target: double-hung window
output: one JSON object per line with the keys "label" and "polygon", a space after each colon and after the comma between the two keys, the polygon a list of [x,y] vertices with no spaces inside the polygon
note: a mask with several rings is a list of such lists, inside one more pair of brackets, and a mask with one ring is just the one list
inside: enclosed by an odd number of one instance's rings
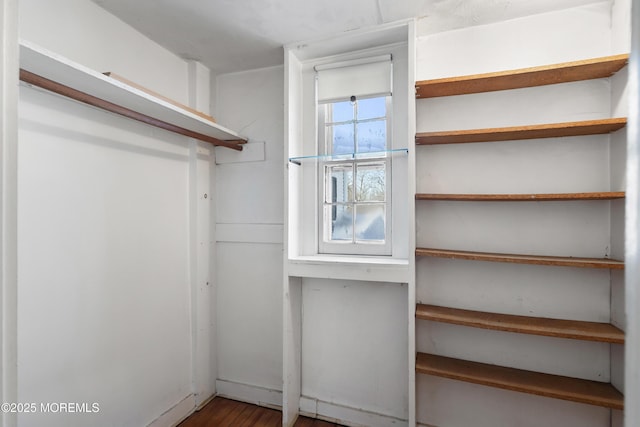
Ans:
{"label": "double-hung window", "polygon": [[391,162],[388,150],[391,146],[391,81],[391,58],[389,54],[381,57],[369,58],[316,67],[317,79],[318,148],[320,157],[319,168],[318,233],[319,253],[327,253],[363,255],[391,255]]}

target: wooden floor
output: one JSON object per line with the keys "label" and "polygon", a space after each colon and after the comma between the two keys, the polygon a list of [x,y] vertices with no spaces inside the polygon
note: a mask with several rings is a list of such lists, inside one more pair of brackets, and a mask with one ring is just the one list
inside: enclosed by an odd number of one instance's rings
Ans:
{"label": "wooden floor", "polygon": [[[280,411],[249,404],[219,397],[216,397],[200,411],[194,413],[178,426],[181,427],[282,427],[282,415]],[[300,417],[297,421],[294,427],[339,427],[338,424],[313,419],[304,417]]]}

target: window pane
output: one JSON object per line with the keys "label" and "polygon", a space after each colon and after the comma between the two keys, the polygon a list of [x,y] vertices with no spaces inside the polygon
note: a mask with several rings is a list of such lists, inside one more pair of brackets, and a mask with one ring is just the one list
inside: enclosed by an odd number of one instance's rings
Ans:
{"label": "window pane", "polygon": [[350,165],[346,165],[326,166],[325,173],[326,180],[325,203],[342,203],[352,201],[353,191],[353,167]]}
{"label": "window pane", "polygon": [[328,126],[327,133],[328,134],[331,148],[331,154],[348,154],[354,152],[354,129],[353,124],[345,124],[341,125]]}
{"label": "window pane", "polygon": [[352,209],[352,206],[340,205],[329,205],[325,207],[325,224],[330,224],[330,229],[328,235],[329,239],[333,241],[347,241],[351,242],[353,238]]}
{"label": "window pane", "polygon": [[360,164],[357,166],[356,201],[385,201],[386,183],[385,163],[368,163],[366,164]]}
{"label": "window pane", "polygon": [[358,241],[385,241],[385,207],[381,204],[356,205],[355,234]]}
{"label": "window pane", "polygon": [[329,119],[330,122],[339,122],[352,121],[354,118],[354,110],[353,106],[350,101],[344,101],[331,104],[332,115]]}
{"label": "window pane", "polygon": [[358,100],[357,119],[360,120],[375,118],[382,118],[386,116],[386,97],[380,97],[378,98],[373,98]]}
{"label": "window pane", "polygon": [[386,150],[386,144],[387,140],[386,135],[386,120],[379,120],[381,121],[376,121],[361,123],[357,124],[357,153],[376,152]]}

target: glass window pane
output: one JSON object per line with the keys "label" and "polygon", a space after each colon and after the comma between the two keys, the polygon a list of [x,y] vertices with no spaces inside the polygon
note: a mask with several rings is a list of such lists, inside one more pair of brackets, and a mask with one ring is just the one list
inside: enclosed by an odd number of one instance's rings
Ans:
{"label": "glass window pane", "polygon": [[327,117],[330,117],[329,122],[341,122],[350,121],[354,120],[354,108],[350,101],[345,101],[343,102],[337,102],[329,105],[332,111],[332,115]]}
{"label": "glass window pane", "polygon": [[352,201],[353,193],[353,167],[350,165],[346,165],[326,166],[325,173],[326,180],[325,201],[327,203],[342,203]]}
{"label": "glass window pane", "polygon": [[357,241],[385,241],[385,206],[381,204],[368,204],[366,205],[356,205],[355,232]]}
{"label": "glass window pane", "polygon": [[386,136],[386,120],[379,120],[381,121],[376,121],[361,123],[357,123],[357,153],[377,152],[386,150],[387,137]]}
{"label": "glass window pane", "polygon": [[354,128],[353,124],[345,124],[339,125],[328,126],[327,133],[330,142],[331,154],[349,154],[354,152]]}
{"label": "glass window pane", "polygon": [[325,208],[325,224],[330,224],[328,236],[331,241],[346,241],[351,242],[353,239],[353,232],[352,213],[353,207],[349,205],[327,205]]}
{"label": "glass window pane", "polygon": [[385,201],[386,185],[386,175],[385,170],[386,168],[384,163],[367,163],[357,165],[356,182],[356,201]]}
{"label": "glass window pane", "polygon": [[358,100],[357,102],[358,106],[357,111],[357,119],[362,120],[374,118],[382,118],[386,116],[386,97],[380,97],[378,98],[373,98]]}

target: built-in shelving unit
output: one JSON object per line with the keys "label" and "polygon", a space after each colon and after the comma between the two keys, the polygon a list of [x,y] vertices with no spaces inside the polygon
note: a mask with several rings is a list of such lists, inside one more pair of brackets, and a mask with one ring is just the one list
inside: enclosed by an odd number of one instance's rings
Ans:
{"label": "built-in shelving unit", "polygon": [[620,269],[624,269],[624,262],[622,261],[605,258],[559,257],[561,256],[547,256],[520,254],[489,253],[487,252],[463,251],[429,248],[416,248],[416,256],[432,257],[469,260],[476,261],[502,262],[507,263],[539,265],[591,268]]}
{"label": "built-in shelving unit", "polygon": [[416,200],[447,201],[560,201],[583,200],[612,200],[625,198],[625,192],[619,191],[614,192],[597,192],[575,193],[550,193],[528,194],[448,194],[426,193],[420,193],[416,194]]}
{"label": "built-in shelving unit", "polygon": [[585,121],[508,127],[434,132],[416,133],[416,144],[421,145],[448,144],[488,142],[565,137],[602,134],[613,132],[623,128],[626,124],[626,118],[610,118],[612,119],[593,120]]}
{"label": "built-in shelving unit", "polygon": [[608,77],[621,69],[628,63],[629,55],[623,54],[585,60],[535,67],[473,75],[420,81],[416,83],[417,98],[425,98],[456,95],[486,92],[529,87]]}
{"label": "built-in shelving unit", "polygon": [[86,67],[31,43],[21,42],[20,49],[20,79],[25,83],[43,88],[86,104],[102,109],[176,133],[207,142],[217,146],[222,146],[242,151],[242,145],[247,140],[237,133],[199,115],[140,89]]}
{"label": "built-in shelving unit", "polygon": [[423,304],[418,304],[416,310],[416,319],[454,324],[478,328],[546,336],[622,344],[624,343],[624,332],[610,324],[604,323],[514,315],[500,314]]}
{"label": "built-in shelving unit", "polygon": [[616,409],[624,409],[624,396],[612,386],[607,383],[517,369],[423,353],[417,353],[416,371],[420,373],[494,387],[515,391]]}
{"label": "built-in shelving unit", "polygon": [[[418,352],[415,372],[489,386],[616,409],[623,409],[623,396],[615,387],[607,383],[540,373]],[[628,55],[611,56],[537,67],[466,76],[420,81],[416,83],[416,99],[515,89],[609,77],[624,67],[628,61]],[[420,302],[416,306],[415,318],[420,321],[436,322],[515,333],[624,345],[624,332],[611,324],[595,322],[493,313],[475,310],[439,306]],[[416,145],[454,144],[568,137],[605,134],[625,128],[626,118],[619,117],[596,120],[478,129],[436,131],[416,133]],[[619,270],[624,269],[624,262],[616,259],[500,253],[417,247],[415,251],[416,258],[425,257],[547,266]],[[625,198],[625,191],[600,191],[596,192],[564,193],[461,194],[419,193],[414,196],[417,201],[495,202],[521,202],[610,201]]]}

